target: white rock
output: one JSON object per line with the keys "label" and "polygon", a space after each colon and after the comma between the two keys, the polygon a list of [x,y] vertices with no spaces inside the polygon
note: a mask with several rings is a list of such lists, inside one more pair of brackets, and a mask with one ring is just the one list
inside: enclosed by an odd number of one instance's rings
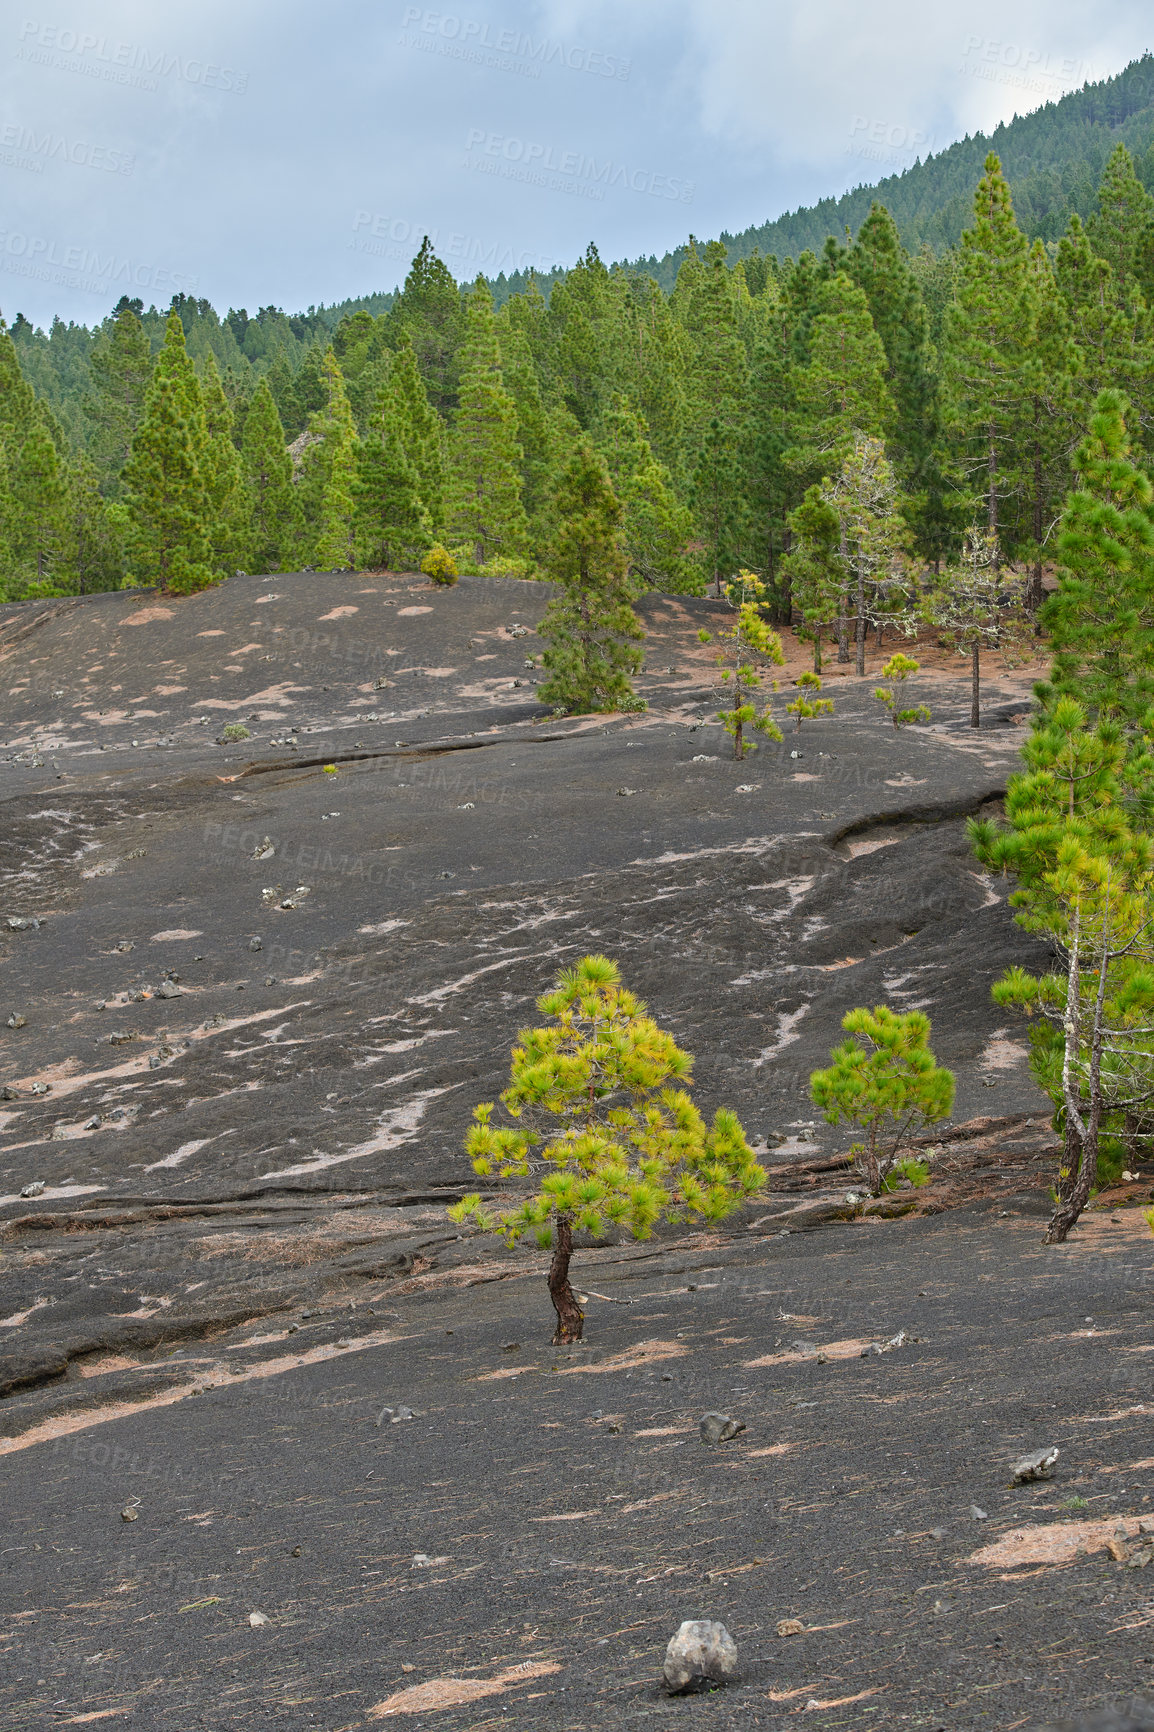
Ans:
{"label": "white rock", "polygon": [[704,1682],[727,1683],[737,1676],[737,1651],[735,1643],[723,1624],[707,1620],[685,1620],[669,1642],[663,1667],[663,1677],[667,1689],[674,1693],[685,1692]]}
{"label": "white rock", "polygon": [[259,1611],[254,1611],[249,1614],[249,1622],[252,1627],[261,1627],[269,1624],[270,1620],[267,1615]]}
{"label": "white rock", "polygon": [[1053,1467],[1060,1453],[1057,1446],[1033,1452],[1018,1459],[1013,1465],[1012,1470],[1014,1484],[1024,1484],[1051,1477]]}

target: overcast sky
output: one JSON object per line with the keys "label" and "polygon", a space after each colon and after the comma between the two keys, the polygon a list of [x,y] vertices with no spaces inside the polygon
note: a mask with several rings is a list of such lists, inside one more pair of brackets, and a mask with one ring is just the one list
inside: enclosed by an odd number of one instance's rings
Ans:
{"label": "overcast sky", "polygon": [[33,9],[5,8],[0,23],[0,310],[47,325],[54,314],[92,324],[126,291],[163,307],[177,288],[209,298],[218,309],[274,303],[290,311],[398,285],[425,231],[458,277],[572,261],[592,239],[607,260],[666,251],[686,238],[734,231],[910,165],[917,157],[1122,68],[1154,38],[1148,0],[930,0],[794,0],[449,0],[442,10],[391,0],[206,0],[173,16],[144,0],[42,1]]}

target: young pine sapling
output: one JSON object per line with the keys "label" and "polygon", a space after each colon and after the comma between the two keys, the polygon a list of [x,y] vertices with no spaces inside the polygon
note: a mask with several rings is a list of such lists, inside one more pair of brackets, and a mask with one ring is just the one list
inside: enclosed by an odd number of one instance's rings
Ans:
{"label": "young pine sapling", "polygon": [[843,1019],[842,1027],[852,1038],[833,1049],[830,1068],[813,1072],[810,1079],[811,1097],[832,1125],[845,1119],[865,1132],[865,1141],[853,1144],[850,1151],[875,1197],[888,1190],[901,1145],[913,1131],[947,1117],[953,1108],[955,1085],[952,1073],[938,1066],[929,1045],[930,1021],[921,1011],[899,1013],[882,1006],[852,1009]]}
{"label": "young pine sapling", "polygon": [[880,687],[875,689],[874,695],[888,711],[895,728],[921,722],[928,723],[931,716],[929,708],[923,704],[912,707],[902,708],[902,690],[907,679],[919,671],[920,663],[898,651],[882,667],[882,676],[893,683],[889,688]]}
{"label": "young pine sapling", "polygon": [[795,716],[795,731],[800,731],[803,719],[812,719],[823,714],[832,715],[834,707],[832,700],[816,696],[822,689],[821,676],[811,671],[804,671],[795,683],[799,689],[796,699],[786,705],[787,712]]}
{"label": "young pine sapling", "polygon": [[477,1192],[448,1211],[454,1221],[471,1220],[514,1243],[528,1232],[554,1251],[547,1284],[557,1317],[556,1343],[581,1341],[585,1316],[568,1278],[575,1229],[595,1234],[620,1227],[645,1240],[658,1222],[696,1219],[710,1225],[725,1218],[763,1186],[766,1172],[756,1162],[735,1113],[720,1108],[708,1127],[687,1091],[693,1060],[647,1015],[645,1004],[621,986],[618,965],[602,956],[589,956],[559,975],[556,987],[537,1001],[550,1026],[523,1030],[513,1051],[510,1084],[499,1098],[511,1123],[497,1123],[494,1102],[478,1105],[465,1145],[475,1170],[482,1178],[523,1178],[543,1167],[545,1172],[513,1208],[489,1207]]}
{"label": "young pine sapling", "polygon": [[[732,706],[719,711],[719,717],[734,740],[734,759],[742,762],[746,751],[755,749],[755,743],[746,741],[745,732],[749,728],[779,742],[784,738],[773,719],[768,703],[759,714],[756,703],[770,668],[786,663],[779,635],[767,624],[760,607],[764,587],[754,575],[742,572],[740,588],[733,597],[738,615],[732,627],[715,635],[701,629],[697,636],[702,643],[717,642],[722,685],[732,692]],[[770,689],[778,689],[774,680]]]}

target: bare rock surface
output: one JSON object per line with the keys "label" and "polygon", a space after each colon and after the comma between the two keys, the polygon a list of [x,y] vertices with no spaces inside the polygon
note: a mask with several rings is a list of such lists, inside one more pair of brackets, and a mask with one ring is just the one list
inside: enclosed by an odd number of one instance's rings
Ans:
{"label": "bare rock surface", "polygon": [[[105,1714],[131,1725],[349,1727],[420,1707],[453,1732],[490,1716],[590,1728],[668,1711],[654,1684],[670,1629],[709,1610],[741,1646],[743,1679],[709,1705],[716,1725],[840,1724],[874,1706],[962,1729],[1119,1701],[1143,1680],[1142,1572],[1113,1559],[1103,1515],[1146,1516],[1131,1417],[1154,1399],[1140,1333],[1152,1242],[1136,1211],[1091,1214],[1068,1248],[1040,1250],[1055,1148],[1046,1103],[1028,1078],[1025,1035],[990,1003],[989,986],[1008,964],[1042,959],[967,849],[965,816],[997,809],[1028,708],[1028,675],[991,684],[989,729],[971,733],[965,685],[944,671],[925,682],[934,725],[895,733],[861,681],[830,672],[837,713],[735,764],[697,630],[718,618],[713,602],[651,597],[642,716],[557,718],[535,702],[531,667],[548,587],[470,579],[442,592],[415,576],[304,574],[237,580],[188,601],[144,592],[0,608],[0,952],[7,988],[0,1069],[0,1450],[6,1457],[5,1724]],[[551,1350],[540,1253],[454,1227],[444,1209],[474,1182],[461,1145],[472,1107],[504,1086],[510,1045],[559,967],[591,949],[608,952],[695,1060],[698,1102],[737,1109],[771,1175],[768,1194],[713,1236],[665,1230],[647,1244],[579,1245],[574,1271],[591,1287],[587,1348]],[[933,1183],[869,1200],[806,1092],[852,1005],[882,1002],[929,1012],[936,1053],[959,1078],[954,1120],[923,1141]],[[1006,1464],[1042,1439],[1062,1448],[1053,1480],[1009,1490]],[[746,1428],[717,1451],[698,1446],[702,1413],[739,1414]],[[1099,1501],[1052,1568],[1043,1553],[1082,1495]],[[789,1644],[772,1637],[783,1617],[804,1623]]]}

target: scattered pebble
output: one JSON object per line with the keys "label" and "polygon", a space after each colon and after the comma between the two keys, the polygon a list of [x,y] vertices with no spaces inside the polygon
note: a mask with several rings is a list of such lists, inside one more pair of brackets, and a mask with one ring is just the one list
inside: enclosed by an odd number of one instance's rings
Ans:
{"label": "scattered pebble", "polygon": [[707,1413],[701,1418],[699,1428],[702,1441],[707,1444],[712,1445],[728,1441],[746,1429],[745,1423],[718,1412],[712,1411]]}
{"label": "scattered pebble", "polygon": [[780,1619],[776,1626],[776,1633],[779,1637],[786,1638],[802,1634],[806,1631],[803,1621],[795,1617]]}
{"label": "scattered pebble", "polygon": [[1024,1484],[1051,1478],[1053,1467],[1060,1453],[1058,1447],[1049,1447],[1020,1457],[1012,1466],[1013,1484]]}

